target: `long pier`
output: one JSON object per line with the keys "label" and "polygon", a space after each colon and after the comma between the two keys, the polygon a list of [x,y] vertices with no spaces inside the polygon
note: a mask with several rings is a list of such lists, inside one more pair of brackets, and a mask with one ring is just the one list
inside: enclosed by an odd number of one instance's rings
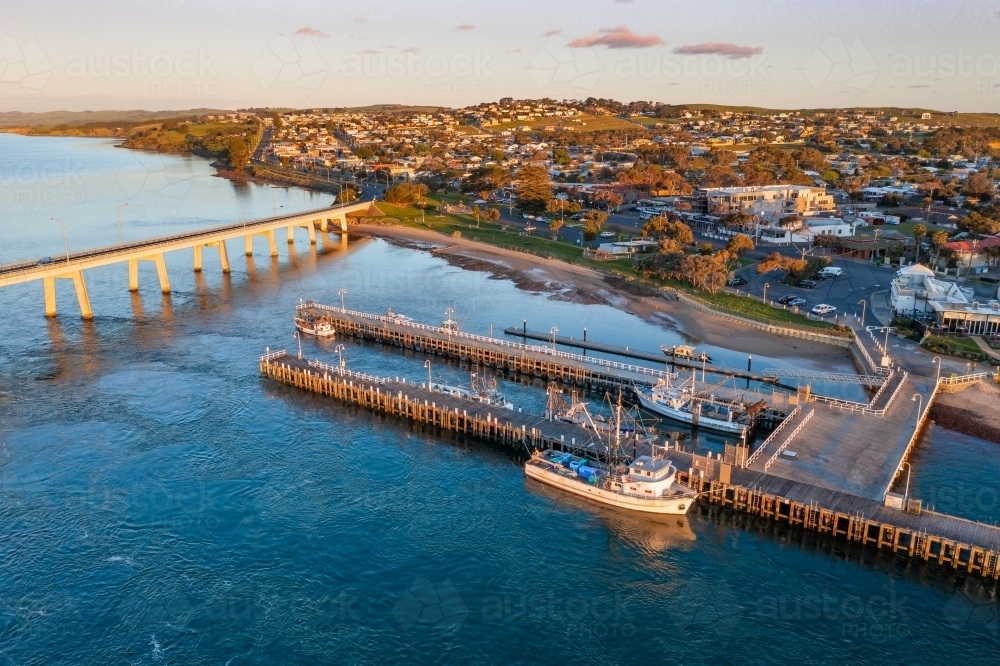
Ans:
{"label": "long pier", "polygon": [[383,316],[313,303],[303,303],[297,306],[298,313],[324,317],[332,323],[338,334],[474,363],[508,372],[594,388],[608,388],[620,386],[651,386],[661,379],[675,376],[664,370],[564,352],[545,347],[530,345],[431,326],[403,320],[399,317]]}
{"label": "long pier", "polygon": [[[678,479],[699,491],[708,502],[868,546],[992,579],[1000,579],[1000,528],[932,512],[909,513],[888,508],[876,500],[735,466],[713,458],[672,450],[669,454],[679,469]],[[357,406],[518,449],[553,448],[577,452],[602,460],[606,451],[593,432],[576,425],[491,406],[458,397],[433,392],[415,384],[355,373],[316,361],[292,357],[282,350],[260,357],[260,373],[264,378]]]}

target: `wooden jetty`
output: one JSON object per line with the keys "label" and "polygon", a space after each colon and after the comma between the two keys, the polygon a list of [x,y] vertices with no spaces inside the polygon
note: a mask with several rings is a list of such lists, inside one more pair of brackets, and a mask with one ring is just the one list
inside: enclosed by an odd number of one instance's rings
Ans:
{"label": "wooden jetty", "polygon": [[[669,454],[679,469],[678,479],[702,493],[702,499],[736,510],[843,538],[853,542],[994,579],[1000,578],[1000,528],[933,512],[910,513],[890,508],[872,499],[740,467],[673,449]],[[340,401],[521,450],[548,448],[571,451],[601,460],[606,458],[604,449],[594,432],[570,423],[554,421],[461,398],[430,391],[416,384],[365,375],[311,360],[299,359],[283,351],[269,352],[260,359],[260,373],[265,378]]]}
{"label": "wooden jetty", "polygon": [[311,316],[321,316],[332,322],[337,334],[381,343],[489,367],[507,373],[517,374],[597,389],[603,389],[621,386],[651,386],[661,379],[676,376],[664,370],[554,350],[548,347],[530,345],[426,325],[404,320],[398,316],[384,316],[307,302],[297,306],[297,312]]}

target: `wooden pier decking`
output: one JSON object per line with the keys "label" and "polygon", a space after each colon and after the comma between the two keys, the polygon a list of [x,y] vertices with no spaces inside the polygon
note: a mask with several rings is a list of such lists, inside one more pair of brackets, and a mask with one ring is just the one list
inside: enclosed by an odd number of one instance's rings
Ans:
{"label": "wooden pier decking", "polygon": [[[679,469],[678,479],[702,492],[702,499],[738,510],[840,537],[866,545],[995,579],[1000,578],[1000,528],[932,512],[913,514],[889,508],[873,499],[749,469],[743,469],[674,449],[669,454]],[[269,379],[341,401],[522,450],[552,447],[603,459],[605,449],[593,432],[577,425],[487,405],[471,400],[430,391],[415,384],[364,375],[314,361],[292,357],[282,351],[265,354],[260,360],[260,374]],[[706,475],[705,460],[714,465]]]}

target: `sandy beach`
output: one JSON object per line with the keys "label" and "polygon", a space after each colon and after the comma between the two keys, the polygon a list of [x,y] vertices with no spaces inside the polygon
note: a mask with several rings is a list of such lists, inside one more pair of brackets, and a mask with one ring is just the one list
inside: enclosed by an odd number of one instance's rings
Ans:
{"label": "sandy beach", "polygon": [[430,231],[398,226],[368,225],[351,225],[351,234],[379,238],[414,249],[433,252],[453,265],[469,270],[488,272],[495,277],[509,279],[520,289],[549,294],[550,298],[588,304],[606,304],[629,312],[668,329],[678,330],[703,343],[749,354],[779,358],[794,358],[806,369],[853,372],[854,368],[846,349],[822,343],[775,335],[691,308],[678,301],[667,300],[657,291],[577,265],[493,246],[462,238],[452,238]]}

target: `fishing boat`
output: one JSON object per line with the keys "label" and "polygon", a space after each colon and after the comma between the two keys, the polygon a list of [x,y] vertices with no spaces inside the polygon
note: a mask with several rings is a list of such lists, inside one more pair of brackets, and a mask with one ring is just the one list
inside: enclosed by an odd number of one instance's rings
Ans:
{"label": "fishing boat", "polygon": [[495,379],[482,377],[474,372],[471,376],[471,389],[436,382],[430,384],[430,390],[452,396],[475,401],[488,405],[513,410],[515,405],[506,399],[505,395],[501,392]]}
{"label": "fishing boat", "polygon": [[708,363],[712,363],[711,357],[705,352],[697,353],[694,346],[686,345],[676,345],[670,346],[664,345],[660,345],[661,351],[668,357]]}
{"label": "fishing boat", "polygon": [[453,319],[454,309],[449,307],[446,311],[446,320],[440,325],[440,330],[445,333],[456,333],[460,331],[461,325],[459,322]]}
{"label": "fishing boat", "polygon": [[650,446],[651,454],[629,458],[625,452],[641,429],[639,424],[632,430],[637,434],[623,438],[620,422],[627,419],[619,397],[610,428],[599,438],[606,453],[606,462],[598,462],[587,457],[553,449],[534,451],[525,465],[525,472],[528,477],[553,487],[609,506],[641,512],[661,514],[686,514],[698,496],[698,492],[676,481],[676,468],[666,456],[666,449],[657,453],[656,447]]}
{"label": "fishing boat", "polygon": [[747,405],[741,401],[726,400],[696,392],[693,386],[694,373],[688,385],[674,386],[669,379],[662,379],[650,389],[636,387],[635,392],[640,403],[644,409],[659,415],[697,427],[734,434],[743,438],[752,426],[752,417],[759,409],[759,404]]}
{"label": "fishing boat", "polygon": [[317,337],[325,338],[334,336],[336,332],[332,322],[324,316],[300,311],[294,318],[295,327],[300,333]]}
{"label": "fishing boat", "polygon": [[[571,395],[571,403],[567,403],[561,396],[561,392],[555,384],[550,384],[547,391],[548,397],[546,409],[546,419],[568,422],[601,433],[610,433],[613,425],[612,420],[606,419],[602,414],[591,414],[587,403],[577,399],[575,392]],[[620,419],[618,425],[623,435],[627,436],[636,435],[635,418]],[[647,436],[643,430],[642,436]]]}

